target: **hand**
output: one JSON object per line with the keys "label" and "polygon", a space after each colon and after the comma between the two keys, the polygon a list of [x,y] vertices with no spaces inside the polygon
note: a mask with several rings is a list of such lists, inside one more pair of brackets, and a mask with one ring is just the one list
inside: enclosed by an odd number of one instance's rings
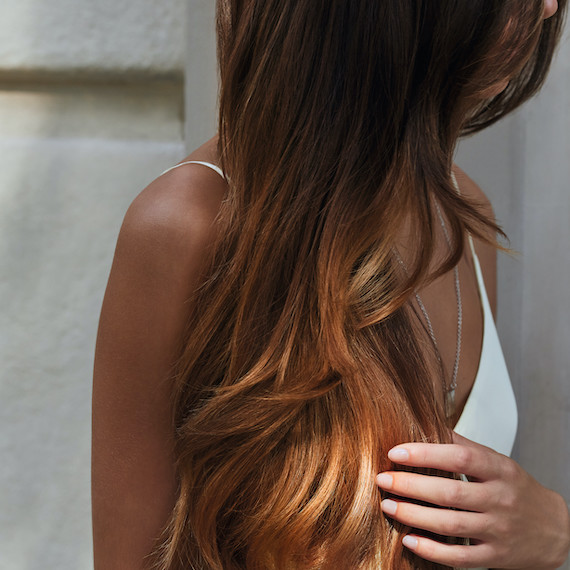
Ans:
{"label": "hand", "polygon": [[405,443],[389,451],[388,456],[395,464],[431,468],[468,475],[471,481],[463,481],[400,471],[380,473],[375,480],[380,488],[400,497],[416,499],[446,508],[420,506],[398,499],[382,501],[382,510],[386,515],[409,526],[446,536],[471,538],[470,545],[450,545],[412,534],[406,536],[402,543],[423,559],[455,567],[472,568],[476,567],[546,569],[558,568],[566,559],[570,545],[570,516],[563,498],[553,491],[542,486],[513,460],[490,449],[460,436],[453,432],[453,444]]}

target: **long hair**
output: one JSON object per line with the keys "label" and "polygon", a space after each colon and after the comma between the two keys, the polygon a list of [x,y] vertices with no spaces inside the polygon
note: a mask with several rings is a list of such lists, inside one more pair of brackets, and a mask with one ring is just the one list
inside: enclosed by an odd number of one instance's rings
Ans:
{"label": "long hair", "polygon": [[[390,447],[405,441],[447,442],[450,436],[442,403],[442,379],[434,375],[420,322],[407,302],[415,289],[452,268],[462,256],[466,231],[490,243],[499,228],[472,202],[456,193],[450,178],[453,153],[459,136],[480,130],[502,118],[537,92],[545,79],[561,29],[566,0],[559,0],[559,14],[543,23],[543,0],[217,0],[219,73],[219,152],[229,188],[216,221],[218,236],[207,277],[192,297],[193,310],[174,377],[173,408],[179,492],[175,509],[156,551],[157,568],[206,570],[385,569],[442,568],[403,549],[401,538],[409,529],[382,516],[375,474],[395,467],[385,456]],[[434,205],[436,201],[450,225],[452,250],[435,273],[429,271],[435,244]],[[405,274],[394,259],[396,237],[406,223],[412,228],[413,257]],[[500,95],[485,97],[489,89],[506,78],[511,82]]]}

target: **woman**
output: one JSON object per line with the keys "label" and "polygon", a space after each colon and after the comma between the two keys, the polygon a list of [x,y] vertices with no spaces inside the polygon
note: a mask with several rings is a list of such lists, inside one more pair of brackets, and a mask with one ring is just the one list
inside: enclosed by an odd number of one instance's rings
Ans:
{"label": "woman", "polygon": [[[516,424],[510,385],[488,309],[495,304],[496,225],[484,194],[451,160],[458,138],[492,124],[525,102],[543,83],[559,36],[565,0],[482,0],[429,2],[417,0],[218,0],[218,52],[221,81],[219,134],[149,185],[133,202],[122,225],[101,315],[96,354],[93,401],[93,514],[96,569],[169,569],[394,568],[398,569],[460,567],[555,568],[566,559],[570,541],[570,518],[562,497],[540,485],[508,457]],[[508,410],[505,426],[473,404],[476,391],[478,400]],[[493,444],[502,454],[471,440]]]}

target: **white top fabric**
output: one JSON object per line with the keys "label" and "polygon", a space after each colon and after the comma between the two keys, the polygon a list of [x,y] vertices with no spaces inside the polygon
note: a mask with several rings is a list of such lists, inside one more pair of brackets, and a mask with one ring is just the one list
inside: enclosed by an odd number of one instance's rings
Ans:
{"label": "white top fabric", "polygon": [[[511,454],[517,430],[518,418],[516,402],[485,287],[479,260],[475,251],[472,238],[468,236],[477,278],[479,294],[483,316],[483,334],[482,347],[477,374],[463,411],[454,429],[459,434],[471,440],[491,448],[500,453],[507,455]],[[210,168],[226,179],[221,169],[213,164],[201,161],[186,161],[167,169],[163,174],[185,164],[200,164]],[[455,177],[452,172],[452,180],[459,193],[459,188]]]}
{"label": "white top fabric", "polygon": [[516,402],[485,288],[479,261],[470,238],[470,242],[476,271],[484,317],[484,326],[482,350],[477,375],[467,402],[455,427],[457,433],[506,455],[510,456],[516,435],[518,419]]}
{"label": "white top fabric", "polygon": [[161,175],[161,176],[166,173],[174,169],[186,164],[200,164],[205,166],[213,170],[219,174],[224,180],[226,179],[224,174],[222,170],[217,166],[211,163],[202,161],[185,161],[165,170]]}
{"label": "white top fabric", "polygon": [[[483,336],[482,347],[477,374],[463,411],[454,429],[459,434],[505,455],[511,454],[516,434],[518,422],[517,406],[509,375],[488,298],[478,257],[475,251],[472,238],[468,236],[477,278],[479,294],[483,313]],[[451,176],[458,192],[459,190],[455,176]]]}

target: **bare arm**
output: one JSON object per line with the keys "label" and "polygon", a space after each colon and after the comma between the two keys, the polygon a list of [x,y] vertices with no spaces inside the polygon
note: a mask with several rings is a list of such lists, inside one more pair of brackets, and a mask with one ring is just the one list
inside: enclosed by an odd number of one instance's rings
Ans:
{"label": "bare arm", "polygon": [[127,212],[120,234],[102,308],[97,341],[93,385],[92,496],[95,570],[138,570],[146,567],[144,561],[167,521],[174,505],[177,487],[173,459],[173,442],[170,420],[170,376],[173,362],[179,353],[183,331],[190,307],[186,302],[199,280],[214,233],[213,219],[219,207],[220,181],[205,169],[182,167],[157,179],[137,197]]}

